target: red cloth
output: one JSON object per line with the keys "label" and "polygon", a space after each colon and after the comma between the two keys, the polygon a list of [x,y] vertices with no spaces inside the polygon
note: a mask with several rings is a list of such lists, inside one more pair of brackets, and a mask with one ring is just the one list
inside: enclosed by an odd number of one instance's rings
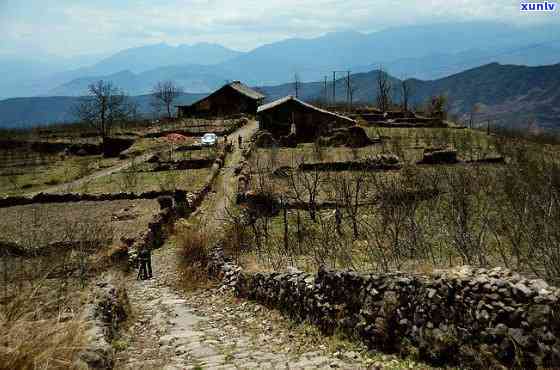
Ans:
{"label": "red cloth", "polygon": [[175,133],[171,133],[173,134],[166,135],[165,138],[168,141],[174,143],[183,142],[187,140],[187,137],[183,135]]}

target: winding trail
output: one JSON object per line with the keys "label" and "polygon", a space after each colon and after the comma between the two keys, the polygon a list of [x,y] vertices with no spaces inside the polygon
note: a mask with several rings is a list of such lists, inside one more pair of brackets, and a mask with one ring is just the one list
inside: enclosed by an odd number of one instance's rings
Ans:
{"label": "winding trail", "polygon": [[[176,246],[171,239],[161,248],[153,252],[154,279],[147,281],[136,281],[131,273],[128,282],[129,298],[134,311],[133,323],[123,337],[126,349],[118,353],[117,368],[128,369],[290,369],[335,368],[357,369],[378,367],[371,358],[363,356],[362,352],[344,349],[339,343],[333,346],[333,339],[325,338],[314,329],[303,325],[296,326],[277,312],[253,303],[237,299],[230,293],[214,287],[187,293],[178,288],[178,260]],[[235,142],[236,149],[228,157],[226,164],[217,179],[214,191],[202,204],[195,217],[212,233],[219,236],[222,230],[221,221],[225,213],[225,208],[236,192],[234,168],[241,160],[241,151],[237,146],[237,136],[242,135],[244,140],[257,130],[257,122],[252,122],[227,137]]]}

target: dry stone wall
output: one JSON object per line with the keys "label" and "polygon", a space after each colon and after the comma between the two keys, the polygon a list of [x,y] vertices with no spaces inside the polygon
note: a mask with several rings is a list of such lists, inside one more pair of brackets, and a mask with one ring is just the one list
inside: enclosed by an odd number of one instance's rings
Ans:
{"label": "dry stone wall", "polygon": [[72,193],[62,194],[40,193],[30,197],[22,196],[17,196],[0,198],[0,208],[4,208],[32,204],[63,203],[69,203],[86,201],[99,202],[105,201],[124,200],[149,199],[155,199],[162,196],[172,196],[176,197],[186,192],[178,191],[148,191],[150,192],[136,193],[128,193],[124,192],[118,193],[92,194]]}
{"label": "dry stone wall", "polygon": [[130,314],[128,297],[125,289],[115,284],[110,279],[107,281],[100,281],[95,287],[92,301],[86,307],[84,314],[84,319],[89,324],[85,333],[88,343],[79,353],[72,367],[79,369],[93,369],[106,370],[113,369],[114,363],[115,352],[111,344],[112,340],[117,336],[123,324]]}
{"label": "dry stone wall", "polygon": [[350,271],[333,271],[322,268],[316,275],[294,270],[285,272],[247,273],[223,256],[219,249],[213,252],[210,267],[210,274],[221,279],[224,287],[232,288],[238,296],[250,299],[280,310],[295,320],[313,323],[326,333],[343,332],[366,343],[371,348],[415,356],[424,361],[437,365],[451,365],[530,368],[560,366],[560,290],[541,280],[530,280],[504,269],[480,269],[467,267],[428,275],[414,275],[401,273],[383,274],[361,274]]}

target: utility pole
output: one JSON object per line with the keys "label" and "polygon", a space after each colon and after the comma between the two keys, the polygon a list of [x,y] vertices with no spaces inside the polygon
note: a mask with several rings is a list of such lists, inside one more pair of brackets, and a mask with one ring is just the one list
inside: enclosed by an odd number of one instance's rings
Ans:
{"label": "utility pole", "polygon": [[347,71],[347,97],[346,95],[347,101],[347,109],[349,112],[351,108],[350,105],[350,86],[351,88],[350,79],[350,71]]}
{"label": "utility pole", "polygon": [[336,85],[336,73],[344,73],[346,72],[348,76],[347,81],[347,103],[349,100],[349,91],[348,87],[349,83],[349,79],[350,71],[332,71],[333,73],[333,84],[332,99],[333,107],[336,106],[336,91],[335,93]]}
{"label": "utility pole", "polygon": [[324,76],[324,100],[325,108],[328,104],[328,77],[326,76]]}
{"label": "utility pole", "polygon": [[336,95],[335,91],[336,79],[336,71],[333,71],[333,89],[332,102],[333,108],[336,104]]}

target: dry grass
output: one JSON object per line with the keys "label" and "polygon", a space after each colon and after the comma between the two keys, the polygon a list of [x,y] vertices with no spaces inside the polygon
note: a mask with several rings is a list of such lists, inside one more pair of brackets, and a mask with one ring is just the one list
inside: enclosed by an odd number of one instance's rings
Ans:
{"label": "dry grass", "polygon": [[159,210],[157,200],[121,200],[117,201],[91,202],[36,204],[4,208],[0,214],[0,241],[16,243],[26,250],[37,250],[56,243],[73,242],[88,240],[108,241],[107,246],[113,240],[118,242],[122,237],[133,238],[147,228],[148,224]]}
{"label": "dry grass", "polygon": [[32,304],[37,298],[37,290],[33,290],[19,295],[9,303],[0,307],[0,325],[2,329],[0,333],[0,369],[4,370],[23,369],[64,369],[71,368],[73,361],[86,342],[86,338],[84,334],[86,322],[76,313],[70,317],[61,314],[53,316],[49,306]]}
{"label": "dry grass", "polygon": [[203,168],[201,169],[177,170],[154,172],[136,172],[133,170],[128,170],[112,174],[108,176],[100,177],[87,183],[83,183],[76,187],[71,187],[62,191],[63,193],[70,192],[74,193],[97,194],[126,192],[139,193],[153,191],[169,191],[179,189],[189,191],[196,191],[203,187],[205,181],[210,172],[210,168]]}
{"label": "dry grass", "polygon": [[176,232],[175,241],[179,260],[180,278],[179,284],[183,290],[190,291],[202,288],[206,288],[212,284],[208,277],[207,269],[206,268],[209,262],[208,239],[207,233],[199,228],[189,224],[183,223],[176,226]]}

